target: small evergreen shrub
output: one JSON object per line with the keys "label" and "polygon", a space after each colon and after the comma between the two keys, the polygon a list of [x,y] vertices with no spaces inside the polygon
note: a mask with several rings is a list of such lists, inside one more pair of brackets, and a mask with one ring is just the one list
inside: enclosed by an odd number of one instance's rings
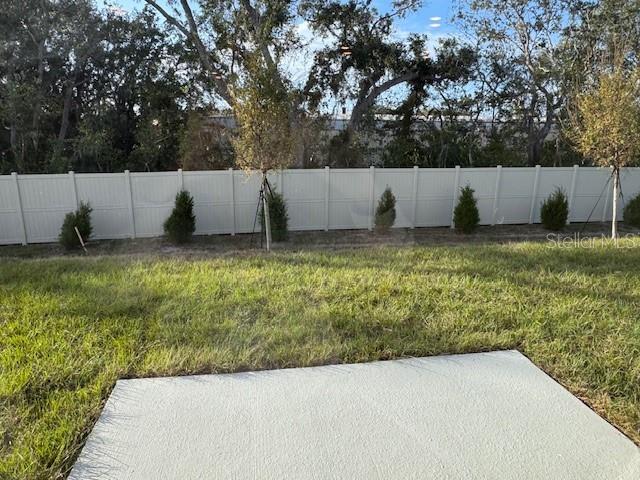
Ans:
{"label": "small evergreen shrub", "polygon": [[195,230],[195,215],[193,211],[193,199],[187,191],[182,190],[176,195],[174,208],[171,214],[164,223],[164,232],[171,242],[178,244],[186,243],[190,241]]}
{"label": "small evergreen shrub", "polygon": [[625,224],[638,228],[640,228],[640,193],[629,202],[625,205],[623,212],[623,220]]}
{"label": "small evergreen shrub", "polygon": [[64,219],[59,236],[59,241],[65,249],[69,250],[80,247],[81,244],[74,227],[77,227],[84,242],[88,241],[92,233],[91,216],[92,209],[88,203],[81,202],[80,207],[74,212],[67,213]]}
{"label": "small evergreen shrub", "polygon": [[[274,190],[272,189],[270,193],[267,193],[267,200],[269,211],[269,217],[271,229],[271,236],[273,241],[285,241],[288,237],[288,217],[286,203],[282,195]],[[264,218],[263,220],[262,209],[260,212],[260,221],[263,226]]]}
{"label": "small evergreen shrub", "polygon": [[375,213],[375,225],[377,230],[387,230],[394,224],[396,216],[396,212],[395,208],[396,200],[390,188],[388,186],[381,196]]}
{"label": "small evergreen shrub", "polygon": [[480,218],[477,206],[477,201],[474,196],[474,190],[468,185],[460,189],[461,193],[459,197],[458,202],[454,210],[454,223],[455,229],[459,232],[467,234],[472,233],[476,229],[479,224]]}
{"label": "small evergreen shrub", "polygon": [[558,188],[542,203],[541,210],[541,222],[546,229],[556,231],[563,229],[566,225],[568,217],[568,203],[567,198],[563,190]]}

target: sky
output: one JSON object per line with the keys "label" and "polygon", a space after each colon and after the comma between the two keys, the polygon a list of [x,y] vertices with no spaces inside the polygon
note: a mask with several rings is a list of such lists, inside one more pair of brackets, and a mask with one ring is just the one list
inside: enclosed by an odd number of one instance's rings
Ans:
{"label": "sky", "polygon": [[[397,26],[400,33],[426,33],[436,37],[444,35],[451,35],[456,33],[456,28],[450,21],[453,14],[453,0],[427,0],[419,10],[411,13],[405,18],[397,21]],[[142,9],[145,4],[144,0],[99,0],[102,4],[107,4],[117,5],[128,11],[136,9]],[[388,11],[392,9],[391,0],[376,0],[372,3],[379,11],[384,12]],[[441,20],[431,20],[432,17],[439,17]]]}
{"label": "sky", "polygon": [[[426,0],[418,11],[408,13],[405,18],[397,19],[395,23],[396,29],[395,35],[398,40],[405,38],[411,33],[428,34],[428,48],[433,49],[439,39],[459,35],[459,31],[451,21],[454,11],[454,0]],[[289,57],[283,60],[283,65],[294,84],[304,84],[313,60],[312,51],[323,46],[322,40],[313,34],[306,23],[301,20],[297,27],[301,38],[306,40],[307,49],[291,53]],[[147,4],[142,0],[96,0],[101,4],[118,6],[126,11],[141,10]],[[374,0],[373,5],[382,13],[392,11],[392,0]],[[401,94],[401,87],[397,87],[388,95]],[[158,0],[161,5],[166,7],[167,0]]]}

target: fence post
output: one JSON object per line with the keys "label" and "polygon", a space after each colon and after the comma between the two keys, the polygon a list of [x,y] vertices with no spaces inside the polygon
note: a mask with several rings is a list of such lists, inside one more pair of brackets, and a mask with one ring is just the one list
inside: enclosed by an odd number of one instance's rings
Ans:
{"label": "fence post", "polygon": [[11,175],[14,181],[18,211],[20,217],[22,238],[22,245],[27,245],[27,236],[26,227],[23,208],[22,203],[20,190],[18,176],[16,172],[12,172]]}
{"label": "fence post", "polygon": [[541,166],[536,164],[535,168],[534,183],[533,182],[532,195],[530,205],[529,220],[529,224],[533,224],[535,207],[538,193],[539,185],[539,181]]}
{"label": "fence post", "polygon": [[569,213],[567,220],[567,224],[570,224],[573,214],[573,207],[575,194],[576,192],[577,180],[579,169],[579,165],[573,165],[573,171],[572,180],[568,203]]}
{"label": "fence post", "polygon": [[370,180],[369,203],[369,226],[368,228],[370,231],[373,230],[375,208],[374,204],[375,200],[374,196],[375,186],[375,166],[370,166]]}
{"label": "fence post", "polygon": [[417,208],[417,198],[419,167],[414,165],[413,169],[414,171],[413,180],[412,203],[412,221],[411,228],[414,229],[416,228]]}
{"label": "fence post", "polygon": [[183,171],[180,167],[177,171],[178,185],[178,192],[184,190],[184,182]]}
{"label": "fence post", "polygon": [[496,171],[496,176],[494,192],[494,196],[492,210],[492,217],[491,226],[496,224],[497,213],[499,208],[499,199],[501,182],[502,166],[498,164]]}
{"label": "fence post", "polygon": [[284,200],[284,179],[283,170],[281,169],[279,169],[278,174],[278,185],[280,189],[280,193]]}
{"label": "fence post", "polygon": [[130,226],[131,238],[135,239],[136,237],[135,221],[133,203],[133,198],[130,171],[125,169],[124,173],[125,183],[125,187],[127,192],[128,208],[129,212]]}
{"label": "fence post", "polygon": [[235,187],[234,172],[232,167],[228,169],[230,180],[230,201],[232,221],[232,227],[231,234],[233,237],[236,233],[236,226],[235,191]]}
{"label": "fence post", "polygon": [[460,166],[455,166],[455,174],[453,191],[453,195],[451,213],[451,228],[455,228],[454,221],[454,213],[456,205],[456,201],[458,194],[460,178]]}
{"label": "fence post", "polygon": [[325,226],[324,230],[327,231],[329,230],[330,222],[329,212],[330,210],[330,166],[325,166],[325,206],[324,204],[325,211]]}
{"label": "fence post", "polygon": [[611,188],[612,190],[612,173],[613,167],[609,167],[609,177],[607,177],[608,184],[607,189],[607,193],[605,197],[603,208],[602,218],[602,222],[605,222],[607,220],[607,216],[609,199],[612,195]]}
{"label": "fence post", "polygon": [[68,172],[72,186],[72,190],[74,199],[74,205],[75,203],[77,209],[79,206],[79,202],[77,189],[77,185],[74,171],[70,171]]}

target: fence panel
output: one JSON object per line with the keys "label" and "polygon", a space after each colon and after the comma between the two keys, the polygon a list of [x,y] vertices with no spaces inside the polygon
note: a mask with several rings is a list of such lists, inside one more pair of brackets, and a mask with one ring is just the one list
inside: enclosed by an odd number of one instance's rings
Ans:
{"label": "fence panel", "polygon": [[[248,233],[253,231],[261,179],[258,174],[247,175],[244,171],[234,171],[234,189],[236,197],[235,209],[236,221],[236,228],[238,233]],[[260,228],[258,222],[256,222],[256,229]],[[274,175],[269,180],[275,180]]]}
{"label": "fence panel", "polygon": [[194,211],[196,218],[196,234],[211,234],[232,233],[233,227],[232,190],[233,186],[228,172],[224,171],[214,172],[183,172],[183,188],[191,193],[194,200]]}
{"label": "fence panel", "polygon": [[[562,188],[570,199],[572,222],[605,221],[611,218],[611,193],[610,170],[605,168],[513,168],[386,169],[340,169],[288,170],[269,174],[270,183],[283,194],[287,203],[290,230],[357,229],[372,228],[375,211],[380,197],[388,185],[396,197],[396,228],[451,225],[453,209],[461,188],[468,184],[476,191],[482,224],[514,224],[540,221],[540,205],[557,187]],[[223,171],[85,174],[15,175],[0,176],[0,244],[48,242],[56,241],[65,214],[74,210],[81,201],[89,202],[93,209],[94,239],[162,236],[164,222],[171,211],[176,193],[183,187],[194,196],[197,234],[231,234],[253,232],[261,175],[227,170]],[[620,215],[625,204],[640,191],[640,168],[623,169],[621,177],[623,198],[619,203]]]}
{"label": "fence panel", "polygon": [[284,194],[289,218],[289,227],[293,230],[320,230],[325,228],[325,205],[326,187],[324,170],[286,170],[280,176],[280,184],[277,189]]}
{"label": "fence panel", "polygon": [[171,212],[174,205],[176,195],[180,188],[178,175],[174,172],[155,172],[151,173],[131,173],[131,185],[136,235],[140,237],[150,237],[162,235],[164,222]]}
{"label": "fence panel", "polygon": [[0,176],[0,244],[12,244],[26,242],[23,233],[22,221],[18,197],[17,184],[15,180],[15,175],[10,176]]}
{"label": "fence panel", "polygon": [[573,168],[569,167],[560,167],[556,168],[545,168],[541,169],[538,188],[534,206],[534,223],[540,223],[540,207],[542,203],[556,188],[560,188],[564,191],[566,195],[569,195],[573,172]]}
{"label": "fence panel", "polygon": [[370,169],[332,169],[330,177],[329,224],[329,229],[357,229],[368,228],[370,224]]}
{"label": "fence panel", "polygon": [[[449,226],[451,222],[451,212],[453,207],[455,182],[455,169],[420,169],[418,175],[417,190],[416,223],[416,227],[439,226]],[[457,198],[459,192],[455,192],[455,198]]]}
{"label": "fence panel", "polygon": [[496,168],[474,168],[472,169],[461,169],[461,173],[459,186],[462,187],[469,185],[474,189],[480,216],[480,224],[491,224],[493,217],[493,208],[497,170]]}
{"label": "fence panel", "polygon": [[98,239],[121,238],[131,237],[127,194],[128,193],[125,183],[125,175],[120,173],[107,173],[105,174],[75,174],[78,202],[89,202],[92,208],[93,230],[93,236]]}
{"label": "fence panel", "polygon": [[57,174],[55,175],[23,175],[19,176],[20,191],[27,239],[27,243],[53,242],[57,240],[60,228],[66,213],[77,209],[69,174]]}
{"label": "fence panel", "polygon": [[387,187],[390,187],[396,199],[396,218],[394,226],[398,228],[413,227],[413,169],[377,169],[374,177],[375,181],[374,190],[374,213],[381,195]]}
{"label": "fence panel", "polygon": [[[640,193],[640,168],[627,168],[629,169],[624,169],[621,175],[621,189],[623,196],[619,203],[620,211],[618,218],[622,218],[622,210],[625,204]],[[610,220],[610,216],[607,218]]]}
{"label": "fence panel", "polygon": [[610,173],[609,169],[587,168],[580,168],[577,176],[575,189],[571,212],[571,220],[574,222],[583,222],[588,219],[592,221],[601,220],[604,214],[610,218],[612,214],[604,211],[605,203],[611,206],[611,203],[606,201],[611,192],[608,192],[608,180]]}
{"label": "fence panel", "polygon": [[531,198],[533,192],[535,180],[535,168],[525,168],[503,168],[501,176],[500,189],[498,200],[498,209],[496,215],[496,224],[511,224],[528,223],[530,214]]}

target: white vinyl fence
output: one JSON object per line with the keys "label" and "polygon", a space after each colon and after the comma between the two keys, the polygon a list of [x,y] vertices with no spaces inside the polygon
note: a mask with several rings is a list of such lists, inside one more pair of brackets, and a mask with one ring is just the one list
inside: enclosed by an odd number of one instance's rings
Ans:
{"label": "white vinyl fence", "polygon": [[[283,193],[287,203],[290,230],[371,229],[377,200],[388,185],[396,197],[396,227],[451,226],[453,208],[460,188],[468,184],[475,189],[482,224],[518,224],[539,222],[540,203],[557,187],[563,188],[569,198],[571,222],[586,221],[592,211],[591,222],[611,219],[610,169],[576,167],[564,168],[521,167],[426,169],[419,168],[391,169],[339,169],[287,170],[271,174],[270,180],[277,190]],[[65,214],[76,209],[80,201],[91,203],[95,239],[109,239],[159,236],[163,234],[163,222],[171,212],[176,194],[180,189],[188,190],[194,196],[197,234],[226,234],[245,233],[253,231],[260,177],[233,170],[186,172],[175,172],[82,174],[0,175],[0,244],[21,244],[56,241]],[[640,191],[640,168],[628,168],[622,172],[622,190],[626,201]]]}

